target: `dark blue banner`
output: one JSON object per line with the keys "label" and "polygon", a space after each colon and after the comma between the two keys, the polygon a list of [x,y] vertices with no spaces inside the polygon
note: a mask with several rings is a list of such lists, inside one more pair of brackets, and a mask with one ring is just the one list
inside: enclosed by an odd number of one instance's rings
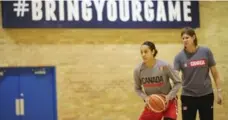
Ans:
{"label": "dark blue banner", "polygon": [[156,1],[150,0],[34,0],[30,1],[24,0],[18,0],[16,1],[2,1],[2,9],[3,27],[6,28],[181,28],[187,26],[195,28],[199,27],[199,1],[178,1],[164,1],[160,0]]}

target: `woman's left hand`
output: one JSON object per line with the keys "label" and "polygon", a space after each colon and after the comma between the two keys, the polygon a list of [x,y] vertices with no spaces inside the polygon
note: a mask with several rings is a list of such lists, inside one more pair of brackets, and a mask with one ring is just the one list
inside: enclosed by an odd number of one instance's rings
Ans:
{"label": "woman's left hand", "polygon": [[217,91],[217,104],[221,105],[223,100],[222,96],[222,92],[221,89]]}
{"label": "woman's left hand", "polygon": [[169,95],[162,95],[165,99],[166,105],[167,107],[170,100],[171,99]]}

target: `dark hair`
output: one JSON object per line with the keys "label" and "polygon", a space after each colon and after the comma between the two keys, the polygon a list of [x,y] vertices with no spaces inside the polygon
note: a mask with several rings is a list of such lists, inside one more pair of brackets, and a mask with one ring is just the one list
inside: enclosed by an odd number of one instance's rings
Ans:
{"label": "dark hair", "polygon": [[154,43],[150,41],[146,41],[141,45],[147,45],[149,47],[151,51],[155,50],[155,52],[153,56],[155,57],[156,56],[158,52],[156,48]]}
{"label": "dark hair", "polygon": [[195,35],[194,44],[196,47],[198,44],[198,42],[196,34],[193,28],[189,27],[186,27],[182,30],[181,35],[182,37],[185,33],[186,34],[192,37]]}

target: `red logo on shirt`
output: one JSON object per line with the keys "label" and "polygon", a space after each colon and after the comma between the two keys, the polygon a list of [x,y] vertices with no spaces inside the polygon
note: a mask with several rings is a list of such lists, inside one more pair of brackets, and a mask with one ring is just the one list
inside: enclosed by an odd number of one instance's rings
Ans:
{"label": "red logo on shirt", "polygon": [[160,82],[162,83],[157,83],[145,84],[142,86],[147,87],[158,87],[164,85],[164,82]]}
{"label": "red logo on shirt", "polygon": [[192,61],[189,63],[191,67],[202,66],[204,66],[206,64],[206,60],[202,59],[203,60],[198,60]]}

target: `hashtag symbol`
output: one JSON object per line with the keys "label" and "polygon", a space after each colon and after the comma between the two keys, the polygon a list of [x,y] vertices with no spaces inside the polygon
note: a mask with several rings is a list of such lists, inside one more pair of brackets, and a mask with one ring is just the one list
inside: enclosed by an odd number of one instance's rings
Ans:
{"label": "hashtag symbol", "polygon": [[29,11],[28,6],[29,8],[29,4],[25,2],[27,1],[25,0],[18,0],[16,4],[15,2],[13,5],[14,9],[13,10],[15,13],[16,11],[17,17],[24,17],[24,13]]}

